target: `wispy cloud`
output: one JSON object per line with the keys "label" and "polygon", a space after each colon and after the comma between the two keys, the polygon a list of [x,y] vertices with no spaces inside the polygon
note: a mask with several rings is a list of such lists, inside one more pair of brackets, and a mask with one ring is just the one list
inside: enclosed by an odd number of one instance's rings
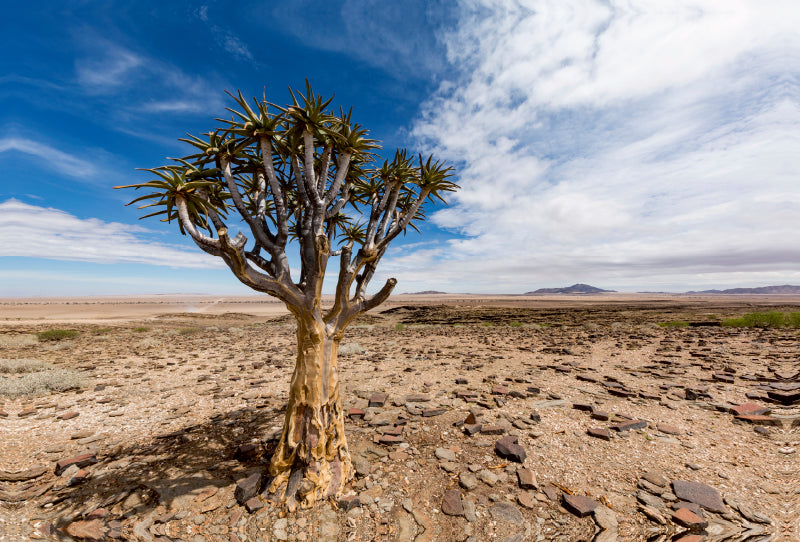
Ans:
{"label": "wispy cloud", "polygon": [[187,73],[173,64],[98,38],[93,44],[89,53],[75,61],[75,75],[77,84],[86,94],[106,96],[112,100],[113,110],[117,116],[121,113],[132,114],[184,113],[193,114],[224,109],[223,84],[217,79]]}
{"label": "wispy cloud", "polygon": [[460,76],[444,83],[426,104],[411,133],[424,144],[457,164],[462,191],[455,196],[455,206],[433,215],[435,223],[470,236],[450,243],[442,265],[433,259],[421,272],[450,274],[458,268],[462,284],[473,289],[519,291],[528,287],[579,281],[647,290],[654,281],[662,288],[755,281],[764,275],[795,276],[800,260],[800,233],[793,225],[799,213],[797,170],[790,157],[800,155],[800,106],[794,81],[800,73],[788,60],[800,54],[800,45],[790,23],[800,12],[795,4],[780,1],[759,7],[751,3],[689,0],[667,4],[661,2],[495,1],[464,0],[459,27],[445,37],[449,61],[460,68]]}
{"label": "wispy cloud", "polygon": [[30,205],[14,199],[0,203],[0,238],[14,241],[0,244],[0,256],[18,257],[102,263],[134,263],[184,268],[219,268],[222,264],[214,258],[198,251],[185,250],[181,247],[153,241],[147,239],[148,229],[120,223],[106,222],[93,218],[82,219],[61,210]]}
{"label": "wispy cloud", "polygon": [[40,142],[29,139],[14,137],[0,138],[0,153],[11,152],[22,153],[39,159],[38,163],[47,169],[51,169],[68,176],[83,179],[97,174],[97,169],[95,165],[87,161]]}

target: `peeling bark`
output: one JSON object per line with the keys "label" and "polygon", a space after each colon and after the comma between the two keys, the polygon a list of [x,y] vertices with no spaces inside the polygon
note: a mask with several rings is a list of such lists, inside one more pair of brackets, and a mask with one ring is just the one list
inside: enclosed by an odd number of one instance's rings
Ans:
{"label": "peeling bark", "polygon": [[271,499],[284,503],[290,509],[311,507],[317,501],[339,494],[352,475],[352,466],[344,430],[344,419],[339,392],[337,354],[341,333],[331,334],[326,332],[321,318],[297,316],[298,324],[297,336],[298,350],[296,365],[292,379],[284,426],[280,441],[271,461],[269,472],[273,479],[268,491]]}

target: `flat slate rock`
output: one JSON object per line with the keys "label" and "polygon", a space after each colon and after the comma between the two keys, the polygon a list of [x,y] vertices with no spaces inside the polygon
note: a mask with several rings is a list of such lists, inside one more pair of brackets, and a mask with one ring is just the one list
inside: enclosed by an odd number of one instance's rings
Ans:
{"label": "flat slate rock", "polygon": [[599,505],[596,501],[590,497],[578,495],[570,495],[565,493],[562,498],[565,508],[579,517],[584,517],[592,513],[592,511]]}
{"label": "flat slate rock", "polygon": [[492,518],[496,521],[500,521],[510,523],[521,527],[524,523],[524,518],[518,507],[511,503],[507,502],[500,502],[488,508]]}
{"label": "flat slate rock", "polygon": [[586,433],[590,436],[608,441],[610,441],[612,437],[611,433],[608,429],[604,428],[588,428]]}
{"label": "flat slate rock", "polygon": [[725,513],[727,510],[721,497],[718,491],[712,487],[698,482],[679,480],[674,480],[672,483],[673,492],[678,499],[697,504],[703,508],[713,512],[721,513]]}
{"label": "flat slate rock", "polygon": [[620,432],[639,429],[643,429],[647,427],[647,422],[643,420],[630,420],[632,421],[622,422],[617,424],[611,425],[610,429]]}
{"label": "flat slate rock", "polygon": [[756,425],[769,426],[782,426],[782,422],[777,418],[765,415],[738,415],[740,416],[735,416],[735,420]]}
{"label": "flat slate rock", "polygon": [[444,514],[452,516],[464,516],[464,511],[460,491],[456,489],[452,489],[445,492],[443,497],[441,509]]}
{"label": "flat slate rock", "polygon": [[498,440],[495,444],[494,450],[497,455],[503,458],[519,463],[524,463],[526,457],[526,453],[523,447],[517,443],[517,437],[509,435]]}

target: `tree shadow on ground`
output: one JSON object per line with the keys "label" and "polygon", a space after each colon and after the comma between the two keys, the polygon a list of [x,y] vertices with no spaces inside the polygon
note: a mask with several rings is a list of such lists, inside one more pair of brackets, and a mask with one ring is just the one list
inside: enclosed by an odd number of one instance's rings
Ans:
{"label": "tree shadow on ground", "polygon": [[[78,485],[59,489],[42,500],[54,503],[49,514],[53,525],[58,531],[53,533],[58,540],[76,540],[61,532],[69,523],[83,519],[97,509],[106,509],[105,522],[141,518],[159,508],[158,514],[203,508],[199,503],[218,490],[215,499],[229,501],[233,498],[232,485],[257,469],[266,469],[277,442],[275,428],[283,425],[284,410],[265,406],[234,410],[220,414],[202,423],[154,436],[149,443],[121,444],[105,450],[97,449],[98,463],[86,468],[92,473],[90,478]],[[236,456],[239,446],[256,441],[260,446],[246,457]],[[231,485],[231,491],[220,490]]]}

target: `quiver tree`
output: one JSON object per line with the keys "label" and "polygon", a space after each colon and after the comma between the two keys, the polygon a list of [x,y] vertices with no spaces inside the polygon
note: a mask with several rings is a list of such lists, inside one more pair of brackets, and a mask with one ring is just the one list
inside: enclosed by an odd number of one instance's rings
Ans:
{"label": "quiver tree", "polygon": [[[330,102],[315,95],[307,83],[305,94],[290,91],[292,103],[283,108],[256,98],[250,105],[240,93],[231,96],[238,106],[230,120],[218,119],[222,126],[202,136],[180,139],[196,148],[195,154],[172,160],[172,164],[147,170],[157,177],[151,181],[119,188],[151,189],[149,193],[131,201],[155,210],[141,218],[161,215],[165,222],[176,221],[182,234],[188,234],[203,251],[222,259],[243,284],[282,300],[297,320],[297,354],[282,434],[270,464],[269,496],[293,508],[298,504],[307,508],[319,499],[338,494],[353,474],[345,436],[337,367],[337,349],[346,327],[355,317],[387,300],[397,281],[392,277],[372,296],[367,295],[368,286],[391,241],[426,217],[422,206],[427,200],[445,203],[444,195],[459,188],[449,180],[452,169],[431,157],[413,156],[399,149],[391,161],[377,162],[378,142],[368,138],[368,132],[343,111],[336,115],[328,109]],[[330,257],[339,257],[335,294],[330,308],[322,307],[322,289]],[[293,277],[286,249],[299,250],[299,276]],[[241,231],[229,234],[231,222]]]}

